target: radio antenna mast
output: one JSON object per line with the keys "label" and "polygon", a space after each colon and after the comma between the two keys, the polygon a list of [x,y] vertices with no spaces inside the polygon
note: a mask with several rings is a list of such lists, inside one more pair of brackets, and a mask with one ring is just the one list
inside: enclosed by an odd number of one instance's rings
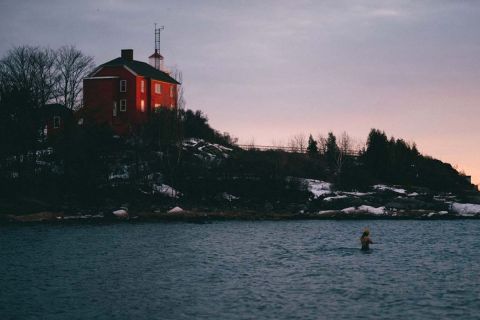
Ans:
{"label": "radio antenna mast", "polygon": [[[166,28],[163,26],[161,26],[157,28],[157,23],[155,23],[155,54],[159,54],[161,55],[160,51],[161,47],[161,31],[162,31]],[[155,68],[159,69],[160,67],[160,59],[155,59]]]}

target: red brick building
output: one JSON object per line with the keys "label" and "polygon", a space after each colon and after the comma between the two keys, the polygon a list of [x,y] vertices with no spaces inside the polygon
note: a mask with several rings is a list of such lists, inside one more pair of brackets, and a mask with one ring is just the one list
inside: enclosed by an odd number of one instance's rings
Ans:
{"label": "red brick building", "polygon": [[131,132],[147,121],[150,115],[159,108],[177,108],[177,87],[181,84],[163,70],[163,57],[157,52],[150,57],[151,65],[144,62],[133,60],[133,49],[123,49],[120,57],[105,63],[96,68],[83,82],[83,107],[80,112],[82,117],[99,124],[109,124],[117,134],[123,134]]}
{"label": "red brick building", "polygon": [[49,139],[54,139],[69,126],[72,126],[74,123],[74,117],[73,112],[61,104],[53,103],[55,104],[47,104],[39,109],[39,115],[40,123],[43,135]]}

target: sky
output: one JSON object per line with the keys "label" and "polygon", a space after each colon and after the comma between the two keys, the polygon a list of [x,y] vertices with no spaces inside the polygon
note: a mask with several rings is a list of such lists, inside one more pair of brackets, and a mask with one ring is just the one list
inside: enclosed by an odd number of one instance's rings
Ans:
{"label": "sky", "polygon": [[383,129],[388,135],[416,143],[421,152],[449,163],[472,177],[474,183],[480,184],[480,0],[425,0],[421,1],[375,0],[356,1],[336,0],[217,1],[105,0],[0,0],[0,56],[4,56],[12,47],[29,44],[54,48],[72,44],[94,58],[97,64],[116,58],[124,48],[134,49],[134,60],[146,61],[154,48],[154,23],[165,26],[162,36],[161,46],[166,65],[182,71],[187,108],[204,111],[214,128],[239,138],[240,143],[286,145],[292,136],[299,134],[326,135],[330,130],[338,135],[345,131],[357,141],[365,140],[371,128]]}

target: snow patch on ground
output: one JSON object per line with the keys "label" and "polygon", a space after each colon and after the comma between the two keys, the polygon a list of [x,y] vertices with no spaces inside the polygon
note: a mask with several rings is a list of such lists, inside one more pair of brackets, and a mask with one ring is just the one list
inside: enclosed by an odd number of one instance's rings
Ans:
{"label": "snow patch on ground", "polygon": [[221,197],[226,200],[230,202],[234,200],[238,200],[239,198],[239,197],[232,195],[226,192],[222,192],[224,193],[221,193]]}
{"label": "snow patch on ground", "polygon": [[344,213],[350,214],[351,213],[356,213],[357,211],[358,210],[354,207],[347,207],[349,208],[345,208],[341,210]]}
{"label": "snow patch on ground", "polygon": [[342,199],[348,198],[348,196],[346,195],[337,195],[335,196],[327,197],[323,199],[323,200],[328,202],[333,200]]}
{"label": "snow patch on ground", "polygon": [[455,202],[451,204],[451,211],[455,212],[461,216],[466,216],[466,217],[475,215],[480,214],[480,204],[460,203],[455,203]]}
{"label": "snow patch on ground", "polygon": [[110,174],[109,176],[109,180],[125,180],[129,179],[129,175],[128,172],[124,172],[126,173],[122,173]]}
{"label": "snow patch on ground", "polygon": [[207,142],[202,139],[194,138],[190,138],[183,141],[182,144],[182,149],[192,152],[194,156],[202,160],[207,161],[212,161],[216,160],[225,159],[229,157],[229,153],[234,149],[218,144],[212,143]]}
{"label": "snow patch on ground", "polygon": [[363,205],[356,208],[354,207],[344,208],[346,209],[341,210],[341,212],[349,214],[357,213],[361,213],[365,212],[376,215],[383,215],[385,212],[385,207],[380,207],[376,208],[371,206]]}
{"label": "snow patch on ground", "polygon": [[328,215],[337,213],[337,211],[333,210],[322,210],[324,211],[320,211],[316,214],[321,215]]}
{"label": "snow patch on ground", "polygon": [[397,188],[390,186],[379,184],[378,185],[374,185],[373,187],[375,190],[386,191],[386,190],[401,194],[406,194],[406,190],[405,189]]}
{"label": "snow patch on ground", "polygon": [[371,195],[374,193],[370,192],[342,192],[342,194],[344,194],[354,196],[360,197],[363,196]]}
{"label": "snow patch on ground", "polygon": [[128,166],[125,166],[125,165],[115,169],[109,176],[109,180],[128,180],[129,178],[129,173]]}
{"label": "snow patch on ground", "polygon": [[159,185],[155,184],[152,186],[152,190],[154,194],[160,194],[164,195],[168,197],[174,198],[178,198],[181,194],[180,192],[173,188],[165,184],[161,184]]}
{"label": "snow patch on ground", "polygon": [[333,184],[319,180],[311,179],[299,179],[307,185],[307,187],[308,191],[312,193],[314,195],[314,199],[324,195],[332,193],[331,189],[332,185]]}
{"label": "snow patch on ground", "polygon": [[435,195],[433,196],[434,200],[445,202],[454,202],[456,198],[456,196],[450,193],[446,193],[448,194]]}
{"label": "snow patch on ground", "polygon": [[437,216],[441,215],[440,216],[448,214],[448,212],[446,211],[441,211],[437,212],[431,212],[426,216],[429,217]]}

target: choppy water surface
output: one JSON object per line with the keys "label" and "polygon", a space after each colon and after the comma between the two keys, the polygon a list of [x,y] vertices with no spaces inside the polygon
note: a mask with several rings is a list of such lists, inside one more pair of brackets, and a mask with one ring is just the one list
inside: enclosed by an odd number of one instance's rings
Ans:
{"label": "choppy water surface", "polygon": [[[101,225],[53,225],[9,226],[0,228],[0,319],[379,319],[472,319],[480,317],[480,221],[286,221],[282,222],[218,222],[203,225],[182,223],[124,223]],[[360,252],[358,239],[364,226],[370,226],[374,243],[371,253]]]}

